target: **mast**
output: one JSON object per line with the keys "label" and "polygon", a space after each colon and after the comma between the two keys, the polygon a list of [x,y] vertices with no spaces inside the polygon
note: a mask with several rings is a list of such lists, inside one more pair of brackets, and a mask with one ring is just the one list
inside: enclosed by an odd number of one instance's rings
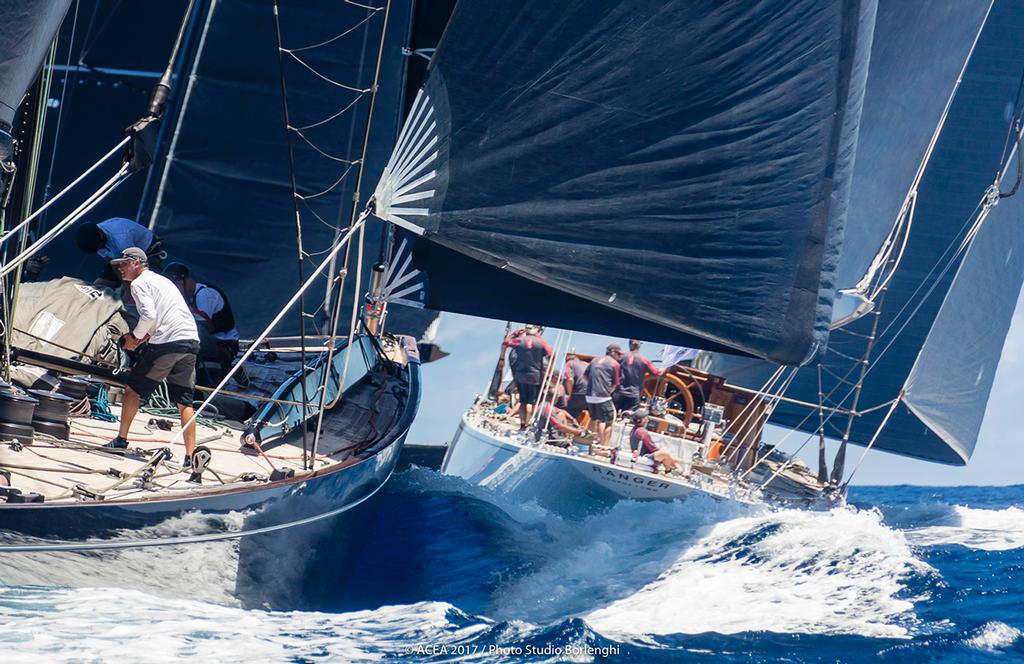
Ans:
{"label": "mast", "polygon": [[[21,166],[15,171],[22,173],[22,177],[15,181],[8,201],[9,207],[17,211],[15,225],[28,217],[32,212],[42,139],[45,128],[46,110],[52,78],[57,42],[56,37],[51,46],[47,61],[28,96],[33,103],[30,111],[27,107],[21,122],[19,145],[29,144],[27,149],[22,148],[17,160]],[[3,319],[6,323],[3,338],[3,380],[10,381],[11,343],[17,296],[22,276],[23,264],[19,264],[12,279],[6,274],[0,282],[0,296],[3,300]],[[30,234],[28,229],[23,229],[18,240],[16,253],[20,254],[27,246]],[[7,208],[0,209],[0,231],[5,230]]]}
{"label": "mast", "polygon": [[[846,452],[857,411],[865,379],[868,373],[870,360],[877,336],[880,319],[885,297],[886,287],[884,286],[877,303],[871,313],[873,316],[871,328],[864,353],[860,361],[860,369],[857,381],[853,389],[853,396],[842,439],[834,461],[830,481],[833,486],[837,486],[842,480],[845,470],[845,462]],[[823,428],[820,435],[824,435]]]}

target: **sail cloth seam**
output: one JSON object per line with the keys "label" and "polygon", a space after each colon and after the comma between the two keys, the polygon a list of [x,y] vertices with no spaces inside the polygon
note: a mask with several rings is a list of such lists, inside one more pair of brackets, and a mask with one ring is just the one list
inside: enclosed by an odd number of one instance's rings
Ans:
{"label": "sail cloth seam", "polygon": [[[966,57],[962,65],[942,113],[923,156],[899,213],[894,228],[900,224],[900,220],[912,199],[916,198],[917,190],[949,115],[950,110],[960,88],[968,66],[989,18],[995,0],[991,0]],[[880,261],[877,254],[868,272],[855,287],[854,291],[866,294],[870,284],[876,277],[873,271],[879,269],[888,259]],[[884,279],[887,284],[898,265],[898,262]],[[868,299],[873,300],[879,289]],[[885,248],[884,242],[879,254],[883,253]],[[906,234],[909,235],[909,226]]]}

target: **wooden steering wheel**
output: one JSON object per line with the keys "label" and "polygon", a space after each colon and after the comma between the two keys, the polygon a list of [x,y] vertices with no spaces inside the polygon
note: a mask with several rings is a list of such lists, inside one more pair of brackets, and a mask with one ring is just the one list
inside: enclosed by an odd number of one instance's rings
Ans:
{"label": "wooden steering wheel", "polygon": [[696,405],[691,389],[698,385],[692,376],[683,376],[672,373],[664,373],[658,376],[649,375],[644,378],[641,394],[646,397],[649,403],[658,397],[664,399],[667,406],[667,411],[679,417],[683,422],[683,431],[687,428],[696,414]]}

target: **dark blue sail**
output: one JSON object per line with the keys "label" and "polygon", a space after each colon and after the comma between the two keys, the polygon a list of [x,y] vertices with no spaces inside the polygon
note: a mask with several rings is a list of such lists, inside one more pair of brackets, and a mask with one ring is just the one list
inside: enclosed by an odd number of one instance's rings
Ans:
{"label": "dark blue sail", "polygon": [[[907,390],[873,448],[921,459],[962,466],[973,453],[995,371],[1021,286],[1024,236],[1021,231],[1024,200],[1019,194],[1002,200],[991,211],[966,253],[957,252],[982,207],[985,194],[1005,161],[1011,163],[1001,187],[1009,191],[1017,177],[1016,157],[1011,158],[1013,121],[1021,110],[1020,90],[1024,64],[1024,8],[1017,2],[997,0],[992,6],[918,190],[915,214],[903,256],[875,313],[833,332],[821,369],[825,405],[850,408],[874,317],[878,316],[877,332],[860,396],[850,432],[850,442],[867,444],[881,423],[890,402]],[[897,127],[912,127],[920,117],[937,117],[955,83],[960,67],[944,58],[944,52],[955,48],[965,59],[989,9],[989,1],[948,3],[937,10],[935,3],[888,0],[880,3],[861,136],[893,136],[893,141],[875,140],[877,150],[858,153],[857,169],[850,209],[850,220],[881,214],[880,201],[889,200],[888,219],[894,221],[908,179],[892,177],[887,162],[907,164],[914,171],[928,133],[919,131],[915,143]],[[708,368],[738,384],[758,387],[774,367],[715,354]],[[783,403],[775,410],[773,422],[810,431],[818,428],[818,416],[807,408]],[[801,370],[785,396],[811,403],[818,403],[818,371],[809,368]],[[911,84],[903,65],[911,60],[923,67],[912,78],[923,88],[905,87],[903,99],[886,96],[893,86],[891,79]],[[847,427],[847,415],[835,414],[826,421],[825,434],[841,439]],[[960,19],[935,23],[928,18],[934,12],[964,12]],[[877,163],[876,178],[860,167]],[[933,55],[907,55],[905,48]],[[919,17],[906,15],[912,5]],[[940,67],[948,80],[934,75]]]}
{"label": "dark blue sail", "polygon": [[[229,291],[242,333],[256,333],[298,287],[296,231],[282,103],[273,4],[243,0],[224,0],[211,4],[202,16],[200,44],[187,86],[181,82],[181,120],[173,138],[165,172],[157,180],[153,230],[167,239],[175,258],[193,266],[206,279]],[[293,133],[292,137],[302,220],[302,244],[309,257],[306,275],[333,241],[336,226],[349,226],[379,42],[385,14],[383,1],[375,8],[326,1],[281,3],[282,41],[296,57],[285,56],[285,70]],[[411,18],[408,3],[394,3],[390,12],[366,166],[369,172],[380,172],[394,142],[401,115],[406,45]],[[379,231],[368,231],[366,261],[376,260]],[[307,310],[315,310],[324,293],[322,288],[309,292]],[[425,318],[402,331],[421,332],[429,320]],[[373,187],[369,176],[363,187]]]}
{"label": "dark blue sail", "polygon": [[70,5],[70,0],[4,0],[0,5],[0,161],[8,158],[11,150],[10,132],[16,110],[32,82],[38,75],[44,58]]}
{"label": "dark blue sail", "polygon": [[429,307],[606,332],[720,348],[794,364],[809,361],[824,343],[827,334],[875,9],[874,1],[642,2],[460,2],[431,65],[431,72],[376,195],[380,215],[428,239],[415,249],[416,265],[430,281],[423,302]]}

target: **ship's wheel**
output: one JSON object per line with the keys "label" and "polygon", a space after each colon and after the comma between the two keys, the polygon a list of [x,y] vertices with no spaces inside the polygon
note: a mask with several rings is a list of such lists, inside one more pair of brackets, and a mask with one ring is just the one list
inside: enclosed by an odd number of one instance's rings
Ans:
{"label": "ship's wheel", "polygon": [[668,412],[683,420],[683,430],[687,428],[695,416],[697,406],[693,393],[694,388],[700,389],[699,383],[690,375],[681,375],[667,372],[657,376],[649,375],[644,378],[641,394],[646,397],[649,403],[658,398],[664,399]]}

